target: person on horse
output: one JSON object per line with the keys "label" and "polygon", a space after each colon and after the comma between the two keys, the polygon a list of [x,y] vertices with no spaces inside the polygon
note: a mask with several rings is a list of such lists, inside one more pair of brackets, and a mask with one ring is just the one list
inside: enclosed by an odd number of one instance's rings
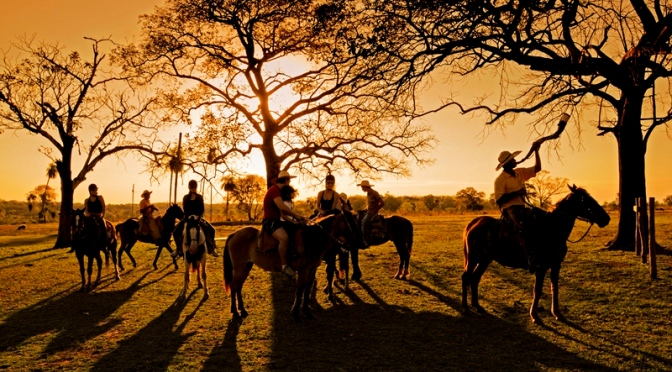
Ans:
{"label": "person on horse", "polygon": [[496,179],[494,184],[495,192],[495,200],[501,211],[504,218],[513,224],[519,235],[521,245],[528,258],[528,263],[531,271],[537,265],[537,254],[535,244],[530,242],[531,234],[529,228],[532,209],[526,207],[526,203],[524,199],[526,195],[525,181],[535,177],[538,172],[542,170],[539,152],[539,144],[535,142],[533,146],[535,157],[535,166],[526,168],[517,168],[518,163],[514,159],[522,151],[515,151],[511,153],[508,151],[502,151],[498,158],[499,163],[495,170],[503,169],[501,173]]}
{"label": "person on horse", "polygon": [[262,228],[279,241],[278,251],[282,265],[281,272],[293,278],[296,272],[287,264],[287,253],[289,240],[289,236],[285,227],[285,223],[281,220],[282,214],[290,216],[294,218],[300,223],[304,223],[306,218],[291,210],[287,206],[283,201],[281,191],[282,187],[289,184],[292,177],[287,171],[281,171],[276,178],[272,180],[273,185],[267,190],[263,203],[263,213]]}
{"label": "person on horse", "polygon": [[346,193],[342,192],[339,195],[341,206],[341,210],[344,211],[352,212],[354,209]]}
{"label": "person on horse", "polygon": [[[195,215],[199,217],[202,223],[206,237],[206,245],[209,253],[215,257],[220,257],[216,249],[216,244],[214,239],[215,233],[214,227],[205,219],[203,217],[205,210],[204,197],[197,192],[198,184],[196,180],[189,180],[188,187],[189,192],[183,197],[182,204],[185,218],[178,223],[174,231],[181,231],[184,229],[184,225],[189,216]],[[181,245],[177,245],[176,250],[171,255],[172,258],[183,254]]]}
{"label": "person on horse", "polygon": [[142,199],[139,204],[139,208],[141,215],[138,221],[140,228],[141,232],[146,231],[148,227],[150,233],[154,241],[157,242],[161,237],[161,233],[158,225],[152,213],[159,210],[151,203],[150,199],[152,191],[144,190],[141,195]]}
{"label": "person on horse", "polygon": [[335,185],[335,177],[330,174],[325,177],[325,190],[319,191],[317,197],[316,206],[317,216],[324,216],[328,214],[333,210],[341,210],[341,204],[340,197],[334,189]]}
{"label": "person on horse", "polygon": [[[107,237],[107,232],[104,217],[106,206],[103,196],[98,194],[98,190],[97,185],[93,184],[88,185],[89,197],[85,199],[84,204],[85,208],[84,215],[85,217],[93,219],[97,226],[99,231],[100,237],[104,239]],[[70,251],[74,253],[74,248]]]}
{"label": "person on horse", "polygon": [[362,226],[361,226],[365,248],[369,246],[369,241],[371,230],[371,220],[377,215],[379,210],[385,206],[385,202],[378,192],[372,189],[372,186],[368,180],[364,180],[356,186],[360,186],[363,191],[367,193],[367,210],[362,220]]}

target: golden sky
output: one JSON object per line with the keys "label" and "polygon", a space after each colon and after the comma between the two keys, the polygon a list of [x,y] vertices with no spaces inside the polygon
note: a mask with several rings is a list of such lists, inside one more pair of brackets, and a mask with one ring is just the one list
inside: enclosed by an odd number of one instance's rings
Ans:
{"label": "golden sky", "polygon": [[[495,169],[499,152],[505,150],[526,152],[534,138],[528,135],[526,117],[504,130],[494,130],[484,136],[483,117],[464,117],[452,109],[425,118],[424,122],[432,125],[439,142],[434,152],[435,164],[423,169],[416,168],[412,178],[385,177],[374,182],[376,191],[401,195],[452,195],[461,189],[471,186],[488,195],[493,192],[493,183],[498,173]],[[87,55],[91,49],[84,36],[98,38],[109,37],[118,42],[130,39],[139,33],[138,16],[151,11],[161,0],[57,0],[0,0],[0,47],[6,50],[15,37],[21,35],[35,35],[35,39],[56,42]],[[585,187],[600,202],[614,200],[618,191],[618,168],[616,142],[611,136],[596,137],[595,117],[584,117],[581,132],[577,128],[577,118],[573,117],[560,141],[561,149],[559,154],[545,152],[546,144],[542,148],[543,168],[550,171],[552,177],[565,177],[577,185]],[[20,133],[5,132],[0,137],[0,200],[23,200],[30,190],[46,181],[45,170],[50,161],[36,150],[41,145],[48,145],[45,139]],[[135,185],[135,203],[139,200],[139,193],[145,189],[155,190],[152,201],[168,201],[168,179],[152,184],[135,157],[128,155],[122,159],[110,158],[98,166],[75,192],[75,200],[82,200],[87,196],[86,185],[92,182],[98,184],[100,192],[108,203],[131,203],[131,187]],[[647,182],[649,195],[661,200],[672,193],[672,176],[669,163],[671,141],[662,127],[650,139],[647,156]],[[423,94],[422,103],[427,108],[432,107],[451,92],[470,103],[472,97],[498,91],[499,76],[486,75],[456,84],[446,84],[441,76],[434,76],[434,84]],[[362,194],[354,179],[342,176],[337,179],[337,188],[351,195]],[[258,154],[252,158],[249,173],[263,174],[262,160]],[[302,198],[316,194],[318,190],[299,184]],[[185,193],[187,178],[180,182],[178,195]]]}

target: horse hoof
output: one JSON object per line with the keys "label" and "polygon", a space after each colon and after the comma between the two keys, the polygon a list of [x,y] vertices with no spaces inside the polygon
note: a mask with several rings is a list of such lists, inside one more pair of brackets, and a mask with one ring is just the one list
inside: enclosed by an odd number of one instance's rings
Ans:
{"label": "horse hoof", "polygon": [[332,293],[331,295],[329,295],[327,299],[329,300],[327,301],[334,303],[335,301],[335,297]]}
{"label": "horse hoof", "polygon": [[243,318],[249,317],[247,316],[249,315],[247,311],[243,309],[243,310],[240,311],[240,316]]}
{"label": "horse hoof", "polygon": [[531,314],[531,319],[533,323],[539,325],[543,323],[541,319],[538,315],[532,316]]}
{"label": "horse hoof", "polygon": [[313,313],[309,311],[304,311],[304,315],[306,318],[307,319],[315,319],[315,317]]}
{"label": "horse hoof", "polygon": [[359,281],[362,277],[362,274],[360,273],[354,273],[351,278],[351,280],[355,281]]}
{"label": "horse hoof", "polygon": [[329,290],[328,285],[323,288],[323,292],[324,294],[328,294],[329,292]]}
{"label": "horse hoof", "polygon": [[209,293],[205,292],[207,293],[204,293],[203,297],[203,301],[207,300],[207,298],[208,300],[210,296]]}
{"label": "horse hoof", "polygon": [[153,264],[153,266],[154,270],[158,270],[158,268],[156,264]]}
{"label": "horse hoof", "polygon": [[564,315],[560,314],[554,314],[554,318],[555,316],[556,321],[565,322],[566,322],[566,319]]}
{"label": "horse hoof", "polygon": [[475,305],[474,307],[475,307],[477,313],[482,314],[486,314],[487,312],[483,307],[479,305]]}
{"label": "horse hoof", "polygon": [[116,275],[115,277],[115,281],[120,281],[120,276]]}
{"label": "horse hoof", "polygon": [[471,311],[469,307],[467,306],[462,306],[462,309],[461,310],[463,315],[466,315],[471,313]]}
{"label": "horse hoof", "polygon": [[83,286],[80,288],[80,292],[84,293],[85,291],[86,293],[86,288],[87,287]]}
{"label": "horse hoof", "polygon": [[397,280],[401,279],[400,275],[398,273],[392,278],[396,280]]}

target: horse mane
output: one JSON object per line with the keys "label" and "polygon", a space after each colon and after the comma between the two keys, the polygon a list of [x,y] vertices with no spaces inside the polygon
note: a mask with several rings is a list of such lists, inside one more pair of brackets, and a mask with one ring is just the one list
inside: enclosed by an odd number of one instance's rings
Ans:
{"label": "horse mane", "polygon": [[551,207],[548,212],[551,212],[560,207],[562,203],[568,201],[572,194],[581,193],[585,194],[586,196],[590,196],[590,195],[585,188],[581,187],[576,187],[574,190],[570,191],[567,195],[557,202],[551,206]]}

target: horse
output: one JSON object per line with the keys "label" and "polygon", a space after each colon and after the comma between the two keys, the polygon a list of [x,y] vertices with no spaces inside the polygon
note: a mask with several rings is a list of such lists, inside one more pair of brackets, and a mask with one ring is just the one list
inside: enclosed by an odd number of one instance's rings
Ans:
{"label": "horse", "polygon": [[[395,215],[388,217],[378,216],[374,218],[373,222],[379,217],[383,224],[384,234],[380,236],[373,234],[369,240],[370,246],[381,245],[391,240],[394,244],[400,259],[398,269],[393,278],[395,279],[406,280],[410,278],[410,271],[409,266],[413,243],[413,225],[407,218]],[[356,249],[351,251],[353,268],[352,280],[360,280],[362,275],[359,265],[358,250]],[[366,210],[360,210],[357,214],[357,221],[360,226]]]}
{"label": "horse", "polygon": [[[319,266],[326,251],[336,246],[348,247],[344,242],[353,241],[354,237],[346,222],[343,213],[319,218],[302,227],[301,235],[303,243],[303,252],[294,257],[288,257],[289,263],[297,272],[295,299],[290,313],[296,322],[301,322],[301,311],[307,319],[315,318],[308,305],[311,290],[314,284],[316,271]],[[231,297],[231,312],[234,318],[246,317],[248,313],[245,308],[242,296],[242,287],[253,266],[256,265],[264,270],[277,272],[281,272],[281,263],[277,248],[277,240],[263,231],[263,239],[259,239],[261,232],[254,227],[248,226],[240,229],[228,236],[223,253],[225,286],[227,292]],[[268,241],[275,245],[273,250],[261,251]]]}
{"label": "horse", "polygon": [[[99,284],[101,276],[102,260],[99,252],[104,251],[106,259],[106,267],[109,263],[110,256],[112,256],[115,272],[115,279],[120,280],[116,257],[117,240],[112,225],[108,220],[104,220],[106,233],[106,236],[101,236],[99,226],[93,218],[84,216],[84,209],[75,209],[72,214],[71,227],[71,234],[73,247],[79,264],[82,283],[81,291],[88,291]],[[92,267],[94,258],[98,266],[98,272],[95,284],[91,284]],[[84,272],[84,256],[88,256],[88,285],[87,283]]]}
{"label": "horse", "polygon": [[[166,211],[164,215],[156,218],[158,226],[161,231],[161,237],[156,241],[149,235],[140,234],[140,227],[138,219],[132,218],[128,219],[124,222],[116,225],[116,232],[119,236],[121,241],[118,257],[119,266],[122,271],[125,270],[122,263],[122,255],[125,251],[135,268],[136,262],[130,251],[137,241],[148,243],[153,243],[157,245],[157,250],[153,264],[154,270],[158,269],[157,265],[157,261],[164,247],[171,253],[174,252],[170,246],[170,237],[176,225],[175,220],[184,218],[184,211],[176,204],[172,204]],[[178,269],[176,258],[172,258],[175,270]]]}
{"label": "horse", "polygon": [[[535,273],[533,300],[529,314],[534,323],[542,322],[538,315],[538,303],[542,293],[546,272],[550,269],[552,297],[551,312],[557,320],[565,320],[560,311],[558,285],[560,268],[568,250],[566,242],[578,218],[596,224],[601,228],[609,224],[610,217],[597,201],[588,194],[585,189],[574,186],[569,186],[570,193],[556,204],[552,212],[535,209],[537,217],[536,222],[529,230],[537,239],[539,265],[531,270]],[[478,285],[483,274],[493,260],[507,267],[528,269],[527,260],[519,244],[512,238],[502,240],[502,233],[507,226],[503,221],[487,216],[481,216],[471,221],[465,228],[463,234],[464,271],[462,275],[462,310],[465,314],[469,312],[467,301],[467,290],[471,288],[472,307],[476,308],[478,312],[485,312],[478,302]]]}
{"label": "horse", "polygon": [[179,297],[182,301],[186,299],[186,294],[190,280],[190,269],[196,272],[198,281],[198,288],[204,288],[203,300],[209,299],[209,291],[207,283],[207,279],[206,264],[207,260],[206,247],[206,240],[205,231],[202,229],[199,216],[193,215],[186,219],[184,230],[180,236],[175,238],[176,245],[180,244],[180,240],[182,240],[182,250],[184,254],[185,276],[184,287]]}

